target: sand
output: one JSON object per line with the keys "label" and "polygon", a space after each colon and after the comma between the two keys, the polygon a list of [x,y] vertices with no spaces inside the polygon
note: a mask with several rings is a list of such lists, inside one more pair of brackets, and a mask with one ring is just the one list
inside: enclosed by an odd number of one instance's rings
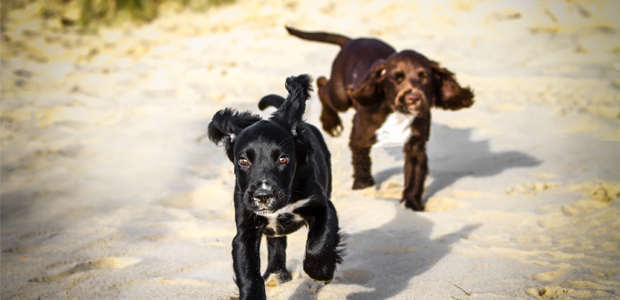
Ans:
{"label": "sand", "polygon": [[[200,140],[214,112],[227,106],[257,112],[256,102],[266,93],[284,94],[283,80],[290,75],[328,76],[338,47],[303,41],[287,35],[284,24],[308,30],[329,30],[355,37],[373,35],[400,49],[415,49],[455,72],[460,83],[473,87],[477,101],[471,109],[454,112],[434,110],[428,153],[430,168],[425,195],[427,212],[416,213],[399,206],[403,177],[401,147],[378,147],[371,150],[376,187],[352,192],[350,153],[347,144],[353,111],[342,114],[345,130],[340,138],[325,137],[333,156],[333,200],[348,238],[348,253],[332,285],[316,284],[301,271],[306,229],[289,236],[287,256],[295,280],[267,287],[268,299],[620,299],[620,58],[620,4],[615,1],[346,1],[239,1],[235,4],[218,7],[205,12],[167,12],[149,25],[104,28],[96,35],[83,36],[37,17],[37,3],[9,14],[1,49],[1,299],[229,299],[238,293],[232,279],[231,239],[235,234],[232,201],[234,174],[223,150],[206,140]],[[319,126],[320,102],[313,92],[305,118]],[[265,268],[266,252],[263,242],[262,259]]]}

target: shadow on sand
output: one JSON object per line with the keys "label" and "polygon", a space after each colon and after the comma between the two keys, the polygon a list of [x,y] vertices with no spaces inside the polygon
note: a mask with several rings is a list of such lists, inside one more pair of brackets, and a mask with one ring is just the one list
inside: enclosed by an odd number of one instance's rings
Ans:
{"label": "shadow on sand", "polygon": [[[459,129],[451,128],[445,125],[433,123],[431,130],[431,137],[427,145],[427,152],[429,160],[429,174],[433,179],[432,185],[425,187],[424,199],[431,197],[436,193],[451,185],[461,178],[469,176],[476,177],[487,177],[497,175],[510,168],[529,167],[537,166],[541,163],[538,159],[517,151],[491,152],[488,140],[478,141],[471,140],[471,129]],[[403,165],[382,170],[374,175],[377,189],[389,178],[394,175],[403,173]],[[404,161],[404,155],[400,146],[384,148],[393,159],[400,161]]]}
{"label": "shadow on sand", "polygon": [[[378,228],[372,229],[351,235],[347,241],[347,253],[343,265],[339,266],[343,282],[334,284],[350,284],[363,286],[365,291],[348,294],[346,300],[379,300],[389,298],[405,290],[411,279],[429,270],[446,255],[451,252],[451,245],[466,237],[480,226],[479,224],[466,226],[458,231],[434,239],[430,239],[433,223],[425,218],[422,214],[403,209],[399,205],[397,215],[393,220]],[[306,278],[288,300],[301,299],[308,300],[317,298],[321,291],[315,292],[308,288],[312,283],[311,279]]]}
{"label": "shadow on sand", "polygon": [[[426,272],[451,251],[451,245],[468,236],[481,225],[477,224],[466,226],[456,232],[433,239],[430,238],[433,223],[425,218],[423,214],[416,213],[398,207],[396,218],[381,227],[351,235],[348,240],[347,253],[344,263],[340,268],[344,283],[363,286],[367,291],[350,293],[345,299],[352,300],[378,300],[390,298],[406,289],[411,279]],[[430,175],[434,181],[425,189],[425,200],[462,178],[469,176],[478,177],[487,177],[497,175],[510,168],[531,167],[539,165],[540,161],[532,156],[516,151],[492,152],[488,141],[472,141],[470,129],[456,129],[440,124],[432,124],[432,137],[427,145],[429,160]],[[318,295],[309,288],[312,284],[312,279],[306,279],[289,299],[317,299]],[[403,174],[403,165],[382,170],[374,175],[377,190],[392,175]],[[385,148],[386,152],[394,159],[403,162],[402,146]]]}

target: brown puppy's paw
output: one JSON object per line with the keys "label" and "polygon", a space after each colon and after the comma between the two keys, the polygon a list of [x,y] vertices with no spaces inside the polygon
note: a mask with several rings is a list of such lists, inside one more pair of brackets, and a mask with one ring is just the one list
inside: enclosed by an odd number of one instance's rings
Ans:
{"label": "brown puppy's paw", "polygon": [[341,134],[343,130],[343,126],[341,125],[329,126],[325,126],[324,124],[323,129],[332,137],[339,137]]}
{"label": "brown puppy's paw", "polygon": [[328,80],[324,76],[320,76],[322,77],[317,78],[317,86],[319,89],[323,87],[327,84]]}
{"label": "brown puppy's paw", "polygon": [[375,183],[373,178],[371,176],[370,178],[356,179],[354,181],[352,188],[353,190],[357,190],[362,189],[373,186]]}
{"label": "brown puppy's paw", "polygon": [[419,201],[414,200],[402,199],[400,202],[407,208],[416,211],[424,211],[424,205]]}
{"label": "brown puppy's paw", "polygon": [[337,113],[331,110],[324,107],[321,114],[320,119],[323,126],[324,131],[328,133],[330,136],[335,137],[339,136],[342,132],[343,128],[341,120],[338,116]]}

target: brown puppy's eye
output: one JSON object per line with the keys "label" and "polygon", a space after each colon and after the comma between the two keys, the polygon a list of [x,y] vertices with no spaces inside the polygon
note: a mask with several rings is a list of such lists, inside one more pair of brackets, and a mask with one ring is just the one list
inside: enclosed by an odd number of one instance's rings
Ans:
{"label": "brown puppy's eye", "polygon": [[405,76],[403,72],[397,72],[396,74],[395,72],[394,78],[396,81],[400,83],[401,82],[404,80]]}
{"label": "brown puppy's eye", "polygon": [[418,78],[421,79],[426,79],[427,77],[426,73],[424,71],[420,71],[418,74]]}
{"label": "brown puppy's eye", "polygon": [[281,156],[279,159],[279,163],[282,164],[286,164],[289,160],[290,159],[286,156]]}
{"label": "brown puppy's eye", "polygon": [[239,159],[239,164],[245,166],[249,165],[249,162],[247,158],[243,158],[243,157]]}

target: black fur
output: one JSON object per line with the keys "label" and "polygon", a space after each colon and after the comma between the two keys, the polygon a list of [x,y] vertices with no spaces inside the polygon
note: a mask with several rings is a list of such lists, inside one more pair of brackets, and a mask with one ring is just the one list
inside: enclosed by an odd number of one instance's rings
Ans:
{"label": "black fur", "polygon": [[264,96],[259,102],[258,106],[261,111],[262,111],[271,106],[278,108],[284,103],[285,99],[279,95],[271,94],[270,95]]}
{"label": "black fur", "polygon": [[[305,258],[303,264],[305,272],[313,279],[327,283],[331,281],[337,264],[342,262],[343,237],[340,233],[336,211],[330,199],[331,189],[330,153],[318,129],[302,120],[306,102],[311,89],[309,76],[287,77],[286,86],[289,96],[285,99],[275,95],[265,96],[261,102],[278,108],[267,121],[257,116],[228,109],[217,112],[209,126],[209,139],[216,144],[223,143],[229,158],[235,166],[236,181],[234,199],[237,234],[233,240],[233,266],[241,300],[250,299],[266,299],[263,281],[273,274],[281,282],[289,281],[292,277],[286,268],[286,236],[305,225],[309,227]],[[267,235],[268,251],[268,265],[265,273],[261,276],[259,248],[262,234]]]}

